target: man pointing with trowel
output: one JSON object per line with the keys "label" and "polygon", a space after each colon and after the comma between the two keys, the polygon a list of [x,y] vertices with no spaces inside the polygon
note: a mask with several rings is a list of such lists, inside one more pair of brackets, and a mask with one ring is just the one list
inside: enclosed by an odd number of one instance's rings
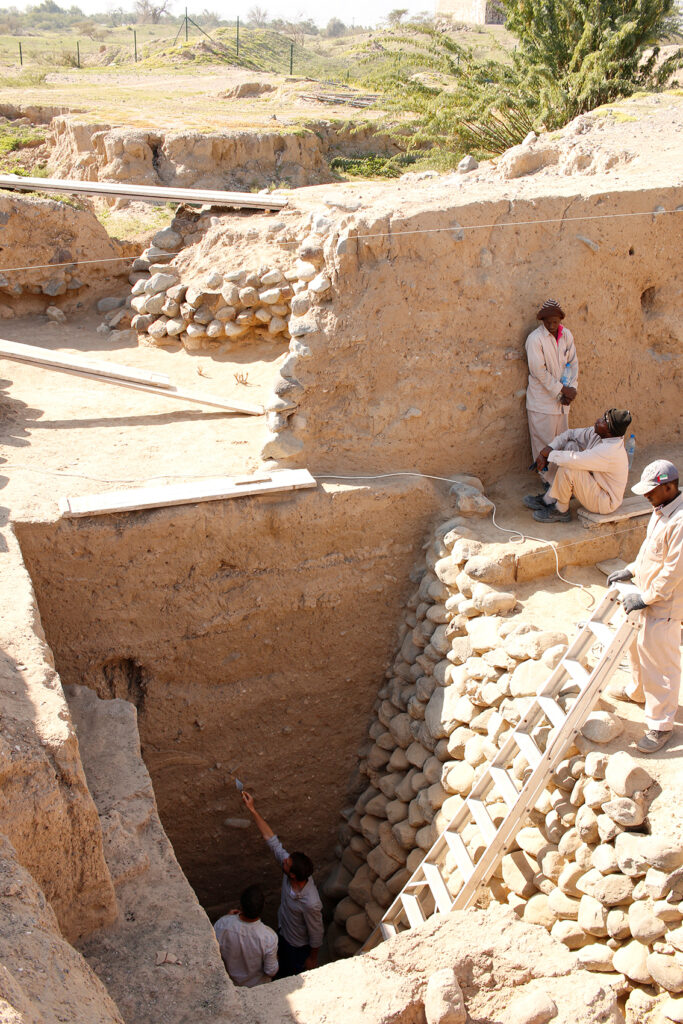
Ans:
{"label": "man pointing with trowel", "polygon": [[241,795],[245,805],[251,813],[262,836],[283,870],[281,901],[278,913],[278,959],[280,967],[278,978],[294,976],[317,966],[319,949],[323,939],[322,904],[312,876],[313,864],[307,856],[300,852],[288,853],[264,818],[257,812],[252,796],[244,790]]}

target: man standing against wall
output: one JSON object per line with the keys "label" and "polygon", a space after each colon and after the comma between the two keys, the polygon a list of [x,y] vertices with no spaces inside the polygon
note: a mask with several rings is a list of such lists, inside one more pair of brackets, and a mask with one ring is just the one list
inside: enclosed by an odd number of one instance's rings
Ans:
{"label": "man standing against wall", "polygon": [[640,482],[631,488],[635,494],[644,494],[654,508],[647,530],[647,534],[634,563],[608,576],[608,585],[632,579],[639,590],[624,597],[623,604],[626,613],[642,609],[642,623],[630,653],[632,681],[625,691],[627,696],[636,701],[644,700],[647,732],[637,743],[638,750],[646,754],[657,752],[671,740],[677,710],[681,676],[680,644],[683,615],[683,496],[679,488],[678,469],[668,460],[659,460],[647,466],[642,474]]}
{"label": "man standing against wall", "polygon": [[283,870],[281,901],[278,913],[278,942],[279,978],[296,975],[317,966],[318,954],[323,938],[322,904],[312,876],[313,864],[307,856],[300,852],[288,853],[263,817],[256,810],[252,796],[245,791],[242,795],[243,801],[253,817],[262,836]]}
{"label": "man standing against wall", "polygon": [[526,401],[530,438],[533,460],[537,459],[541,449],[550,444],[553,439],[568,429],[569,406],[577,394],[578,372],[578,361],[572,334],[561,322],[565,315],[558,302],[550,299],[545,301],[537,313],[537,319],[542,322],[527,338],[525,345],[529,371]]}

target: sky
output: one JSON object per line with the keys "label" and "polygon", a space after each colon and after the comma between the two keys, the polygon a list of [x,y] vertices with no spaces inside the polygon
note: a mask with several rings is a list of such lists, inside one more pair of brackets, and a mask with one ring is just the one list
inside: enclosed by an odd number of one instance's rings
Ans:
{"label": "sky", "polygon": [[[281,18],[286,20],[310,19],[323,28],[334,16],[349,25],[376,25],[392,10],[398,7],[407,7],[411,15],[427,10],[433,13],[433,6],[428,8],[422,3],[410,4],[405,0],[346,0],[294,0],[232,0],[226,3],[220,0],[188,0],[189,13],[199,13],[205,9],[217,13],[222,19],[233,20],[238,16],[246,21],[250,7],[258,6],[266,10],[270,18]],[[67,9],[74,3],[88,15],[105,13],[112,8],[122,7],[128,9],[134,8],[134,0],[60,0],[55,0],[60,6]],[[8,5],[24,9],[28,6],[37,6],[40,0],[9,0]],[[170,13],[181,16],[185,9],[185,0],[173,0]]]}

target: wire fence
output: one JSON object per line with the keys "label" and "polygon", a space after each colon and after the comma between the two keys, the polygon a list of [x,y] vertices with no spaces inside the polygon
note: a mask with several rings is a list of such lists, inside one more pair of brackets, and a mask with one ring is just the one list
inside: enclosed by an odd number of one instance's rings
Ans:
{"label": "wire fence", "polygon": [[22,70],[55,70],[59,68],[77,69],[135,64],[157,68],[181,64],[224,63],[256,71],[323,78],[339,81],[348,80],[351,73],[351,61],[325,53],[312,36],[309,40],[272,29],[247,26],[239,16],[233,24],[208,31],[186,13],[170,34],[171,25],[129,27],[108,32],[103,28],[100,38],[79,38],[74,33],[34,35],[21,38],[0,35],[0,64]]}

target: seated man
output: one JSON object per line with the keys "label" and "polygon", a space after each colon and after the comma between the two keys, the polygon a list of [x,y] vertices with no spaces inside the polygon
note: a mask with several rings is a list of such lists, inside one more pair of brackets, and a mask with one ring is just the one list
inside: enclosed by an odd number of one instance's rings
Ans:
{"label": "seated man", "polygon": [[527,495],[524,499],[525,506],[533,510],[534,519],[541,522],[570,522],[569,500],[573,494],[588,511],[604,514],[612,512],[621,504],[628,479],[628,461],[623,438],[632,417],[626,410],[609,409],[592,427],[566,430],[542,449],[536,461],[536,467],[540,473],[550,466],[557,467],[553,482],[547,492],[541,495]]}
{"label": "seated man", "polygon": [[223,961],[233,983],[238,986],[253,987],[271,981],[278,969],[277,948],[277,934],[260,920],[264,902],[264,893],[259,885],[251,885],[240,894],[240,908],[220,918],[214,927]]}

